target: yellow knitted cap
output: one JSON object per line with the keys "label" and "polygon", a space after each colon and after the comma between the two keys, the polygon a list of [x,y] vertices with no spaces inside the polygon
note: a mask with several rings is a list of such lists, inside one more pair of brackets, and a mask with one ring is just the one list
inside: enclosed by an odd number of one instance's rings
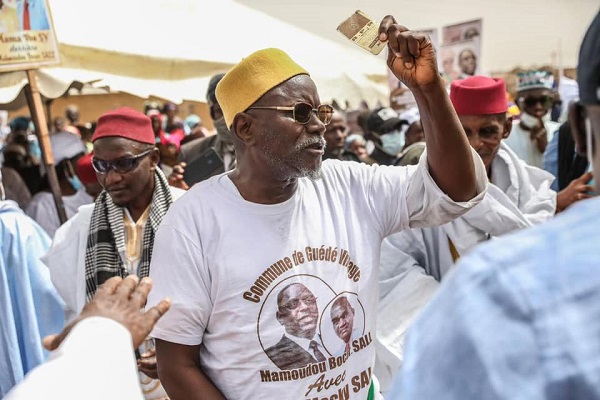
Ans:
{"label": "yellow knitted cap", "polygon": [[273,48],[269,48],[257,51],[244,59],[226,73],[216,88],[216,97],[223,112],[225,121],[228,127],[232,125],[234,118],[237,114],[244,111],[271,89],[297,75],[309,73],[296,63],[284,51]]}

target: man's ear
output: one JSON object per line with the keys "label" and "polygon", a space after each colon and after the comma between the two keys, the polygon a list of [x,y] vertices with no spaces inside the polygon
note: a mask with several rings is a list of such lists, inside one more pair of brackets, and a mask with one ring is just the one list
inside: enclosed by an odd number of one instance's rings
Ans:
{"label": "man's ear", "polygon": [[255,122],[254,117],[247,113],[243,112],[237,114],[234,118],[232,126],[232,130],[235,135],[247,146],[251,146],[255,143],[256,139],[254,135],[253,123]]}
{"label": "man's ear", "polygon": [[513,123],[513,118],[514,117],[511,116],[507,117],[504,123],[504,129],[502,137],[503,139],[507,139],[510,135],[512,129]]}
{"label": "man's ear", "polygon": [[149,157],[151,161],[152,169],[154,169],[158,164],[160,160],[160,152],[158,148],[156,147],[154,147],[154,148],[150,153],[148,156]]}

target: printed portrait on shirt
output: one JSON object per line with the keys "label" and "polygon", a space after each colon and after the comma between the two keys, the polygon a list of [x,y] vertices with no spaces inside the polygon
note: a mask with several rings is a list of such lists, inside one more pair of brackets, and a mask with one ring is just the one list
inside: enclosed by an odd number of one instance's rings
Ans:
{"label": "printed portrait on shirt", "polygon": [[[256,356],[252,364],[241,368],[258,368],[255,382],[269,390],[280,390],[284,387],[296,388],[294,393],[303,393],[302,398],[336,399],[350,398],[350,393],[369,392],[372,375],[372,360],[375,348],[373,328],[368,328],[376,316],[367,316],[365,310],[371,307],[372,298],[359,298],[360,289],[376,282],[375,272],[357,262],[358,257],[344,245],[325,244],[316,246],[299,245],[277,257],[263,262],[267,267],[260,269],[253,268],[246,280],[251,283],[241,295],[245,306],[251,306],[257,312],[246,320],[243,330],[245,343],[248,352]],[[256,337],[248,333],[247,327],[255,331]],[[245,319],[237,317],[233,325]],[[237,351],[247,351],[244,346]],[[284,390],[277,393],[290,394]]]}
{"label": "printed portrait on shirt", "polygon": [[324,310],[322,316],[322,320],[320,324],[324,345],[329,354],[336,357],[346,354],[351,354],[355,345],[355,341],[364,335],[364,330],[365,320],[364,309],[356,294],[348,292],[343,292],[331,300],[331,301]]}
{"label": "printed portrait on shirt", "polygon": [[299,368],[312,363],[322,362],[329,356],[322,343],[319,324],[321,311],[335,294],[320,278],[308,275],[297,275],[282,281],[273,288],[266,299],[259,317],[258,327],[259,339],[266,354],[276,366],[283,370]]}

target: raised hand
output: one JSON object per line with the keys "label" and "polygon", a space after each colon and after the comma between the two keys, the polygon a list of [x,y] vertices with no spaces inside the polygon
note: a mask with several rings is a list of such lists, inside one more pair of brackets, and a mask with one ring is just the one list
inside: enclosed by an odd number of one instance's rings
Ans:
{"label": "raised hand", "polygon": [[542,122],[541,124],[534,127],[530,129],[530,139],[535,142],[537,148],[540,153],[544,153],[548,142],[547,132]]}
{"label": "raised hand", "polygon": [[184,175],[186,164],[185,162],[181,162],[173,167],[172,173],[168,176],[168,182],[170,186],[176,187],[184,190],[188,190],[190,188],[184,180]]}
{"label": "raised hand", "polygon": [[154,379],[158,379],[157,360],[156,361],[155,349],[152,349],[142,354],[141,353],[141,358],[137,360],[139,370],[149,377]]}
{"label": "raised hand", "polygon": [[578,178],[571,181],[567,187],[561,191],[557,193],[557,213],[562,211],[572,204],[578,201],[592,197],[589,193],[594,191],[593,187],[587,184],[591,180],[593,176],[591,172],[587,172]]}
{"label": "raised hand", "polygon": [[438,82],[442,79],[439,74],[433,45],[428,35],[411,31],[404,26],[398,24],[393,16],[388,15],[382,21],[379,28],[379,40],[388,42],[388,52],[387,65],[397,78],[403,82],[409,89],[414,90],[419,88],[424,89]]}

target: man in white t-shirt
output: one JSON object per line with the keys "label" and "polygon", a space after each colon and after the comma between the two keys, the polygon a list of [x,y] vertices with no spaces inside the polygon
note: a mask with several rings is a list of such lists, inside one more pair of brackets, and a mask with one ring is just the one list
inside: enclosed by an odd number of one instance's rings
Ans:
{"label": "man in white t-shirt", "polygon": [[[462,214],[480,201],[488,185],[483,164],[470,148],[436,68],[435,53],[429,38],[396,24],[393,17],[385,17],[380,27],[380,38],[389,42],[388,66],[415,94],[422,118],[428,149],[416,167],[375,166],[331,160],[322,161],[325,129],[333,114],[332,106],[322,105],[315,85],[308,73],[280,49],[264,49],[251,54],[230,70],[215,90],[226,122],[234,134],[237,168],[199,183],[171,207],[157,233],[150,271],[155,285],[152,298],[168,296],[173,300],[171,310],[153,330],[156,343],[159,374],[171,400],[210,399],[340,398],[363,399],[378,397],[372,374],[378,295],[378,269],[381,241],[387,235],[409,227],[442,224]],[[283,371],[268,355],[266,350],[281,339],[281,322],[274,318],[278,309],[278,295],[289,284],[300,284],[314,295],[319,316],[316,331],[324,349],[325,360]],[[334,357],[340,343],[329,316],[332,304],[342,294],[351,295],[364,334],[353,342],[352,353]],[[309,325],[314,317],[309,312],[297,321]]]}

